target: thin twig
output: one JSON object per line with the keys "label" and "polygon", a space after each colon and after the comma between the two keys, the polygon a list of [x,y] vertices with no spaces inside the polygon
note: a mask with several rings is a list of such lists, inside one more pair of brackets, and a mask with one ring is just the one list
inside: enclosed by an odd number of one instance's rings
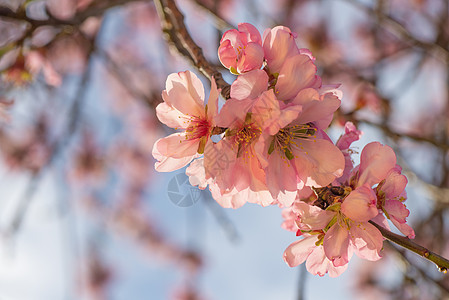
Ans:
{"label": "thin twig", "polygon": [[424,247],[413,242],[407,238],[394,233],[388,230],[383,227],[372,221],[368,221],[373,225],[380,231],[385,238],[398,245],[411,251],[436,264],[439,271],[445,274],[448,272],[449,266],[449,260],[431,251]]}
{"label": "thin twig", "polygon": [[193,65],[204,75],[210,80],[214,79],[217,85],[217,87],[221,89],[221,94],[225,99],[229,99],[230,95],[230,85],[222,78],[222,74],[219,72],[208,62],[203,54],[202,50],[193,40],[186,28],[184,21],[184,17],[177,7],[173,0],[154,0],[159,17],[161,21],[161,27],[167,41],[174,46],[179,53],[188,58]]}
{"label": "thin twig", "polygon": [[213,17],[218,30],[235,29],[236,29],[236,27],[230,23],[221,16],[213,9],[209,7],[202,2],[198,0],[194,0],[195,4],[199,6],[199,7],[203,9]]}
{"label": "thin twig", "polygon": [[110,1],[95,2],[87,8],[79,12],[70,19],[60,19],[54,16],[49,12],[47,10],[48,19],[44,20],[40,20],[34,19],[28,16],[25,9],[23,7],[16,12],[12,10],[8,7],[0,6],[0,17],[12,19],[18,21],[22,21],[28,23],[34,27],[47,26],[81,25],[87,18],[96,16],[100,16],[104,14],[106,10],[114,7],[119,6],[133,2],[144,1],[142,0],[108,0]]}
{"label": "thin twig", "polygon": [[[85,71],[78,86],[78,88],[74,96],[74,100],[70,109],[70,116],[67,123],[67,126],[61,135],[61,138],[54,141],[54,143],[50,146],[51,152],[48,160],[45,165],[40,168],[37,172],[33,173],[29,183],[21,197],[20,197],[18,206],[10,224],[5,232],[7,236],[13,236],[20,228],[22,224],[33,196],[43,177],[45,171],[51,166],[62,150],[69,143],[75,132],[80,118],[81,108],[86,94],[88,90],[87,86],[90,80],[92,74],[93,62],[94,58],[92,54],[96,42],[96,38],[94,38],[90,46],[89,53],[89,60]],[[101,27],[97,34],[97,38],[101,30]]]}

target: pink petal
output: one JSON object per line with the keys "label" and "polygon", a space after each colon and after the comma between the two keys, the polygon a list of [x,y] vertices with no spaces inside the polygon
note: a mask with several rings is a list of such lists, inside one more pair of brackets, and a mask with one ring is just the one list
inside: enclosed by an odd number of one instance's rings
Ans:
{"label": "pink petal", "polygon": [[283,254],[283,258],[287,265],[291,267],[295,267],[303,263],[317,246],[314,244],[317,240],[317,236],[311,236],[294,242],[287,247]]}
{"label": "pink petal", "polygon": [[340,106],[341,102],[335,95],[328,93],[318,98],[312,98],[313,100],[303,104],[303,110],[296,122],[300,124],[305,124],[313,122],[317,128],[324,130],[328,127],[333,118],[334,113]]}
{"label": "pink petal", "polygon": [[154,145],[154,146],[161,155],[178,159],[181,158],[195,155],[197,152],[199,144],[199,139],[191,140],[186,140],[185,133],[175,133],[163,138],[159,139]]}
{"label": "pink petal", "polygon": [[360,257],[371,261],[375,261],[381,259],[380,252],[383,246],[383,237],[379,230],[375,227],[369,223],[359,223],[359,224],[351,226],[350,231],[351,238],[354,245],[356,249],[356,254]]}
{"label": "pink petal", "polygon": [[163,102],[156,107],[156,113],[159,120],[164,124],[172,128],[180,128],[184,129],[187,128],[190,122],[189,118],[183,114],[181,112],[170,106],[167,103]]}
{"label": "pink petal", "polygon": [[204,158],[200,158],[195,160],[186,168],[186,175],[189,176],[189,181],[192,186],[198,186],[199,189],[204,189],[208,186],[208,181],[206,177],[204,166]]}
{"label": "pink petal", "polygon": [[362,132],[358,130],[357,129],[355,125],[351,122],[346,122],[345,125],[345,132],[339,139],[336,144],[337,146],[340,150],[344,150],[349,149],[352,143],[360,139]]}
{"label": "pink petal", "polygon": [[225,103],[217,116],[216,115],[215,122],[216,126],[219,126],[225,128],[234,128],[238,126],[236,123],[240,122],[241,125],[245,120],[246,115],[248,111],[254,103],[254,101],[250,99],[240,100],[233,99],[229,99]]}
{"label": "pink petal", "polygon": [[281,26],[277,26],[272,29],[268,29],[264,32],[263,39],[263,47],[265,55],[269,70],[271,74],[278,73],[285,61],[287,57],[295,55],[299,53],[295,40],[296,34],[292,33],[289,28]]}
{"label": "pink petal", "polygon": [[238,31],[247,34],[248,42],[252,42],[262,45],[262,39],[260,34],[256,27],[249,23],[239,23],[238,26]]}
{"label": "pink petal", "polygon": [[232,68],[237,69],[237,52],[234,48],[230,40],[226,39],[220,43],[220,45],[218,49],[218,54],[220,62],[228,69]]}
{"label": "pink petal", "polygon": [[215,184],[213,183],[208,185],[211,192],[212,196],[217,202],[219,204],[223,207],[226,208],[231,208],[236,209],[242,206],[247,202],[245,197],[239,192],[235,190],[222,194],[219,187]]}
{"label": "pink petal", "polygon": [[268,75],[262,70],[255,70],[239,75],[236,80],[232,83],[231,88],[230,94],[231,98],[241,100],[249,98],[254,99],[258,97],[261,93],[267,90],[268,82]]}
{"label": "pink petal", "polygon": [[309,256],[306,263],[306,267],[309,272],[314,275],[324,276],[328,272],[330,277],[336,277],[342,274],[347,268],[348,264],[344,264],[343,266],[335,267],[329,259],[325,255],[323,246],[315,248]]}
{"label": "pink petal", "polygon": [[274,151],[268,158],[268,166],[265,170],[266,174],[266,182],[269,190],[274,198],[277,198],[280,192],[284,192],[286,191],[293,192],[297,192],[297,183],[295,171],[293,167],[290,162],[285,161],[285,159],[281,157],[277,151]]}
{"label": "pink petal", "polygon": [[284,221],[281,225],[282,228],[286,230],[295,232],[299,229],[298,228],[295,221],[297,217],[297,214],[293,211],[291,207],[290,207],[283,209],[281,212],[282,217],[284,220]]}
{"label": "pink petal", "polygon": [[280,208],[285,207],[290,207],[293,203],[295,200],[297,196],[297,191],[280,191],[277,198],[278,203]]}
{"label": "pink petal", "polygon": [[342,227],[337,223],[330,228],[326,233],[323,241],[323,245],[326,256],[332,262],[335,267],[343,266],[349,262],[349,249],[348,251],[349,243],[349,233],[347,229]]}
{"label": "pink petal", "polygon": [[394,152],[389,146],[380,144],[379,142],[372,142],[365,146],[361,154],[359,170],[359,179],[357,185],[360,186],[365,184],[369,186],[376,184],[385,179],[388,173],[391,169],[395,167],[396,163],[396,157]]}
{"label": "pink petal", "polygon": [[175,108],[185,115],[196,116],[204,116],[204,89],[202,83],[195,74],[188,71],[185,72],[173,73],[168,76],[166,83],[166,90],[163,94],[164,101],[169,105]]}
{"label": "pink petal", "polygon": [[413,230],[410,226],[406,224],[406,218],[409,216],[410,212],[403,203],[397,200],[389,200],[385,202],[384,208],[393,223],[402,233],[410,238],[414,238],[415,235]]}
{"label": "pink petal", "polygon": [[290,105],[281,110],[280,107],[280,102],[275,98],[273,90],[270,89],[262,94],[259,98],[255,100],[251,112],[253,113],[252,117],[260,127],[264,130],[266,130],[269,135],[275,135],[279,130],[289,124],[298,117],[299,113],[302,111],[302,107],[298,105]]}
{"label": "pink petal", "polygon": [[382,186],[381,190],[384,192],[387,199],[393,199],[400,196],[403,193],[408,182],[407,178],[403,175],[399,173],[402,171],[395,168],[393,170],[392,168],[386,178],[385,184]]}
{"label": "pink petal", "polygon": [[292,103],[299,105],[304,105],[310,102],[316,101],[320,101],[320,96],[317,90],[312,88],[308,88],[301,90],[292,101]]}
{"label": "pink petal", "polygon": [[285,101],[296,97],[299,91],[305,88],[311,87],[317,80],[315,76],[317,70],[311,59],[305,55],[298,54],[294,56],[287,58],[281,68],[275,89],[276,89],[276,95],[279,100]]}
{"label": "pink petal", "polygon": [[377,197],[373,190],[369,187],[365,186],[361,186],[351,192],[344,200],[341,206],[341,212],[346,216],[351,219],[355,221],[362,222],[366,222],[373,218],[378,214],[377,203]]}
{"label": "pink petal", "polygon": [[322,209],[316,206],[310,205],[301,201],[299,201],[294,203],[292,207],[293,212],[294,212],[298,215],[297,222],[298,228],[304,231],[316,230],[320,230],[325,228],[329,223],[336,213],[331,211],[322,210]]}
{"label": "pink petal", "polygon": [[299,178],[303,180],[307,186],[313,186],[317,187],[321,186],[325,186],[332,182],[337,177],[342,175],[345,164],[345,160],[343,155],[337,147],[327,140],[319,139],[304,139],[297,145],[303,148],[301,149],[294,149],[293,153],[295,157],[292,161],[294,161],[295,167]]}
{"label": "pink petal", "polygon": [[264,207],[271,205],[276,201],[271,195],[271,193],[267,190],[254,191],[249,188],[246,191],[248,195],[246,197],[248,202],[258,204]]}
{"label": "pink petal", "polygon": [[196,156],[197,155],[184,157],[179,159],[165,156],[160,153],[157,148],[157,141],[154,145],[152,153],[153,157],[158,161],[155,163],[155,167],[156,171],[161,172],[170,172],[182,168],[191,162]]}
{"label": "pink petal", "polygon": [[262,46],[256,43],[248,43],[245,47],[242,53],[241,57],[237,63],[237,72],[242,73],[247,72],[255,69],[259,69],[262,65],[264,58],[264,54]]}
{"label": "pink petal", "polygon": [[209,97],[207,104],[207,117],[211,122],[211,124],[214,124],[214,119],[218,114],[218,103],[219,91],[217,88],[216,83],[214,78],[212,78],[211,83],[211,89]]}

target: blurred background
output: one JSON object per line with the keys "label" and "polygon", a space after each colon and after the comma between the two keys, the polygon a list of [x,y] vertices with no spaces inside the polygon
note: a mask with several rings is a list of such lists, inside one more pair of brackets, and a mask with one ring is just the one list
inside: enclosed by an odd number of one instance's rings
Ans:
{"label": "blurred background", "polygon": [[[337,278],[312,276],[301,267],[291,269],[281,260],[284,249],[296,239],[295,234],[281,229],[282,218],[280,208],[248,204],[236,210],[221,208],[208,193],[189,186],[183,171],[156,174],[151,152],[154,141],[172,132],[155,117],[167,74],[191,69],[199,76],[207,89],[210,84],[171,43],[165,40],[160,19],[156,9],[174,1],[104,0],[0,0],[0,300],[116,299],[344,299],[449,299],[449,279],[431,264],[385,241],[384,259],[374,263],[353,259],[345,273]],[[449,192],[449,0],[180,0],[175,2],[184,16],[186,29],[214,69],[222,73],[228,84],[235,79],[218,61],[217,50],[222,33],[243,21],[253,23],[262,34],[265,28],[283,24],[298,33],[298,46],[311,49],[324,84],[340,83],[345,97],[328,132],[335,142],[342,133],[345,121],[353,121],[364,134],[354,145],[354,151],[359,152],[369,142],[376,140],[393,147],[410,182],[407,188],[410,225],[416,230],[416,242],[444,256],[449,257],[448,212]]]}

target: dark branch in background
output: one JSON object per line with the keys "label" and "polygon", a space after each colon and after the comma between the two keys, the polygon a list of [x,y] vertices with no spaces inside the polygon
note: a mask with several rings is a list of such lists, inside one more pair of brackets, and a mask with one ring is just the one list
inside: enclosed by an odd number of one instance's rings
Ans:
{"label": "dark branch in background", "polygon": [[77,13],[73,18],[66,20],[57,18],[51,15],[49,11],[47,10],[48,19],[44,20],[37,20],[29,17],[23,7],[16,12],[15,12],[8,7],[0,6],[0,17],[8,18],[19,21],[23,21],[28,23],[34,27],[44,26],[75,25],[81,25],[86,19],[90,17],[101,16],[109,9],[118,6],[133,2],[139,2],[143,0],[109,0],[107,1],[96,1],[91,5],[84,10]]}
{"label": "dark branch in background", "polygon": [[351,113],[341,114],[344,118],[355,123],[355,124],[360,123],[366,124],[377,128],[383,131],[385,135],[390,137],[396,140],[399,138],[406,138],[412,140],[416,142],[423,142],[428,143],[434,146],[443,150],[449,150],[449,144],[442,142],[437,141],[434,139],[427,137],[425,137],[408,133],[400,133],[393,130],[386,124],[381,124],[370,121],[365,119],[361,119],[354,116],[354,112],[349,112]]}
{"label": "dark branch in background", "polygon": [[[449,61],[449,50],[443,47],[436,42],[426,42],[419,39],[414,36],[397,20],[393,16],[386,14],[380,14],[380,17],[378,21],[379,25],[385,28],[389,31],[402,39],[408,43],[412,45],[420,48],[427,52],[436,58],[445,62]],[[379,11],[376,10],[356,0],[344,0],[350,3],[362,10],[369,16],[375,15],[379,15]]]}
{"label": "dark branch in background", "polygon": [[220,88],[222,96],[226,99],[230,99],[230,85],[222,78],[222,74],[215,69],[206,59],[203,54],[202,49],[194,42],[186,28],[184,21],[184,17],[177,7],[173,0],[154,0],[161,23],[162,30],[165,34],[165,37],[169,44],[173,45],[178,52],[184,56],[204,75],[210,80],[214,78],[218,88]]}
{"label": "dark branch in background", "polygon": [[[218,14],[215,10],[216,9],[211,8],[205,4],[198,0],[193,1],[201,8],[211,15],[214,19],[215,26],[220,30],[222,31],[230,29],[236,29],[236,27],[230,23]],[[217,4],[217,1],[214,1],[215,4]]]}
{"label": "dark branch in background", "polygon": [[[79,122],[82,105],[88,89],[87,86],[89,84],[92,73],[93,63],[94,58],[92,54],[94,50],[96,41],[96,36],[91,43],[88,55],[89,59],[87,63],[86,69],[83,74],[74,97],[73,103],[69,110],[70,115],[68,119],[66,127],[58,140],[57,138],[50,147],[51,152],[48,160],[45,165],[41,167],[38,171],[33,174],[28,185],[19,201],[18,206],[11,222],[5,233],[8,236],[12,236],[19,231],[33,196],[46,171],[53,163],[60,153],[70,141],[76,130]],[[97,36],[101,33],[101,27],[97,34]]]}
{"label": "dark branch in background", "polygon": [[419,274],[422,278],[423,279],[433,284],[437,287],[443,292],[449,294],[449,289],[443,282],[436,280],[431,277],[420,267],[415,264],[413,264],[411,260],[406,256],[406,251],[393,243],[389,241],[388,242],[388,246],[391,250],[396,252],[400,257],[401,261],[408,267],[413,269],[414,270],[419,273]]}
{"label": "dark branch in background", "polygon": [[308,274],[305,264],[302,264],[298,267],[299,271],[298,281],[297,294],[297,300],[304,300],[306,299],[305,294],[306,281]]}

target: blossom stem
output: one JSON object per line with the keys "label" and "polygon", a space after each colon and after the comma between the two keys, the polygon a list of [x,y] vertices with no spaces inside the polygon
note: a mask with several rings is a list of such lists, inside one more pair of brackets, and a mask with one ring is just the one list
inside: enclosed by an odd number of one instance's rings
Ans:
{"label": "blossom stem", "polygon": [[192,64],[204,75],[210,80],[215,80],[217,86],[221,91],[222,96],[226,99],[230,99],[230,85],[222,78],[222,74],[210,64],[204,55],[201,48],[195,43],[187,29],[184,22],[184,17],[178,8],[174,0],[156,0],[155,3],[161,23],[162,30],[165,34],[165,37],[169,44],[174,45],[176,50],[181,54],[189,59]]}
{"label": "blossom stem", "polygon": [[413,252],[419,255],[436,264],[439,271],[446,274],[449,269],[449,260],[431,251],[424,247],[413,242],[408,238],[394,233],[388,230],[383,227],[372,221],[368,221],[373,225],[379,230],[384,237],[392,242]]}

